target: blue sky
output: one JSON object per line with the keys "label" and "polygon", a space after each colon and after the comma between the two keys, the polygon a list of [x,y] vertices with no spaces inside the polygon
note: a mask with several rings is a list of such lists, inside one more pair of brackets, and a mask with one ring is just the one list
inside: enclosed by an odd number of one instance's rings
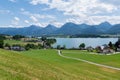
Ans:
{"label": "blue sky", "polygon": [[0,3],[0,27],[27,27],[33,24],[33,25],[37,25],[43,27],[44,27],[49,24],[52,24],[58,27],[59,27],[65,23],[68,22],[73,22],[77,24],[85,23],[90,24],[99,24],[102,22],[107,21],[111,23],[112,24],[119,24],[120,22],[120,0],[1,0]]}

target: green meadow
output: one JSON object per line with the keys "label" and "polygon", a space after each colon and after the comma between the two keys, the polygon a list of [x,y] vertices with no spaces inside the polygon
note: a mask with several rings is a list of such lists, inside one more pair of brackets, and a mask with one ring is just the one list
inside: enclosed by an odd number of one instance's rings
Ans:
{"label": "green meadow", "polygon": [[65,57],[66,56],[78,58],[86,60],[97,63],[106,65],[120,68],[120,63],[119,65],[120,61],[120,54],[119,53],[117,54],[106,55],[102,54],[101,55],[97,53],[93,54],[89,54],[93,52],[82,51],[78,50],[63,50],[62,53]]}
{"label": "green meadow", "polygon": [[19,40],[4,40],[5,45],[6,43],[11,45],[20,44],[22,46],[23,46],[29,43],[30,44],[36,44],[36,45],[40,43],[36,42],[26,42]]}
{"label": "green meadow", "polygon": [[[0,80],[120,80],[120,71],[107,68],[101,67],[94,65],[90,64],[80,61],[69,59],[64,58],[58,55],[58,54],[57,50],[32,50],[20,52],[10,51],[0,49]],[[74,57],[81,58],[99,63],[105,64],[113,66],[120,67],[119,63],[118,62],[120,61],[119,56],[120,56],[119,54],[113,55],[111,55],[111,57],[104,55],[105,56],[100,55],[100,56],[86,53],[88,52],[77,51],[73,51],[65,50],[61,52],[63,53],[62,54],[66,56],[70,56]],[[110,63],[112,59],[115,60]],[[102,60],[102,58],[105,58],[105,60]],[[97,58],[94,58],[95,57]]]}

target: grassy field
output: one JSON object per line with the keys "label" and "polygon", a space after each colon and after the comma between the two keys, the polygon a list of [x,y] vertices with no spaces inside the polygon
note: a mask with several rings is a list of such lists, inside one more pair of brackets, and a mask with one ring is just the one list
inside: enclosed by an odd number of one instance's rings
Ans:
{"label": "grassy field", "polygon": [[97,63],[98,63],[111,66],[120,68],[120,54],[108,55],[100,55],[96,53],[97,54],[90,54],[90,52],[77,50],[64,50],[63,49],[62,54],[66,56],[78,58],[90,61]]}
{"label": "grassy field", "polygon": [[[105,67],[100,67],[86,63],[83,62],[70,59],[66,59],[61,57],[58,55],[56,50],[33,50],[22,52],[18,52],[2,50],[0,48],[0,80],[120,80],[120,71],[104,68]],[[62,53],[65,55],[68,55],[66,54]],[[67,51],[62,51],[65,52]],[[70,50],[69,52],[71,52]],[[68,56],[70,56],[69,54]]]}
{"label": "grassy field", "polygon": [[23,45],[23,46],[29,43],[29,44],[33,44],[38,45],[40,43],[38,42],[34,43],[36,42],[26,42],[18,40],[5,40],[4,43],[7,43],[11,45],[18,44]]}

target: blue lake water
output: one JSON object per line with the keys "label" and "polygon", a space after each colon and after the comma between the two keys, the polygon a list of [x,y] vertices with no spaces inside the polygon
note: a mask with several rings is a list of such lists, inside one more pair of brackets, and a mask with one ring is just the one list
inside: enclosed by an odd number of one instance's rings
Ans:
{"label": "blue lake water", "polygon": [[77,48],[78,48],[81,43],[85,43],[86,47],[89,46],[91,46],[95,48],[97,46],[101,46],[105,44],[107,44],[111,41],[113,43],[114,43],[119,39],[117,38],[56,38],[57,42],[53,45],[53,47],[57,47],[57,45],[63,46],[64,44],[66,47],[67,48],[74,48],[72,47]]}

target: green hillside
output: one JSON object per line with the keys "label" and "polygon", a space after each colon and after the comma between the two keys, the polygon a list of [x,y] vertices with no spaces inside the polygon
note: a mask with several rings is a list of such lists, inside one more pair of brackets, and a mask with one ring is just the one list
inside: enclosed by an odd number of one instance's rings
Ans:
{"label": "green hillside", "polygon": [[66,59],[59,56],[58,55],[56,50],[33,50],[22,52],[18,52],[2,50],[0,48],[0,80],[119,80],[120,78],[120,71],[109,69],[102,67],[100,67],[86,63],[70,59]]}

